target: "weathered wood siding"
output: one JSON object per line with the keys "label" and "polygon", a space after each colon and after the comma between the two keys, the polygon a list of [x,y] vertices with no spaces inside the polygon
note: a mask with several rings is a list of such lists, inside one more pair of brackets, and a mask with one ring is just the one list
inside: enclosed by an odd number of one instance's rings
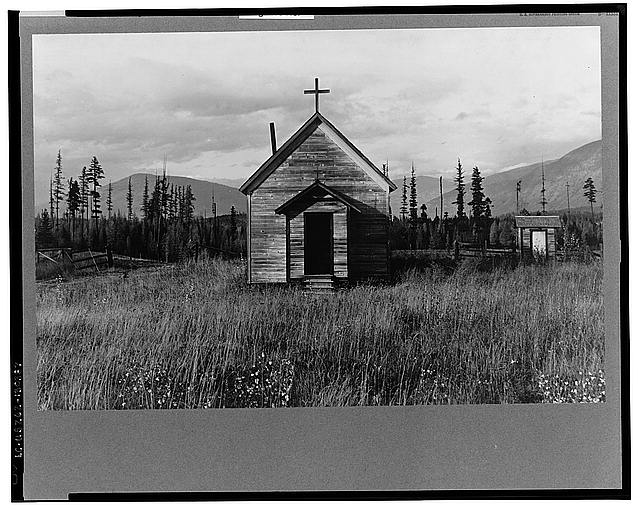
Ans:
{"label": "weathered wood siding", "polygon": [[522,228],[524,229],[521,229],[522,233],[522,247],[523,253],[527,253],[526,252],[530,253],[531,251],[531,236],[530,229],[526,228]]}
{"label": "weathered wood siding", "polygon": [[[350,278],[362,278],[388,275],[388,191],[384,190],[328,137],[321,129],[317,128],[251,195],[251,282],[287,282],[287,218],[274,212],[276,208],[286,202],[315,181],[317,170],[319,180],[334,189],[347,195],[357,203],[362,213],[348,214],[348,264],[347,273]],[[291,268],[291,279],[299,274],[300,262],[296,260]],[[334,219],[334,233],[337,227],[335,214]],[[289,224],[289,229],[296,229],[296,225]],[[293,232],[295,243],[299,242],[295,237],[298,233]]]}
{"label": "weathered wood siding", "polygon": [[554,258],[556,253],[555,228],[547,228],[547,244],[548,254],[549,258]]}
{"label": "weathered wood siding", "polygon": [[289,219],[289,254],[290,272],[289,276],[291,280],[301,279],[304,275],[304,213],[311,212],[324,212],[333,213],[333,275],[338,278],[348,278],[347,229],[347,207],[333,199],[316,203],[308,207],[304,211]]}

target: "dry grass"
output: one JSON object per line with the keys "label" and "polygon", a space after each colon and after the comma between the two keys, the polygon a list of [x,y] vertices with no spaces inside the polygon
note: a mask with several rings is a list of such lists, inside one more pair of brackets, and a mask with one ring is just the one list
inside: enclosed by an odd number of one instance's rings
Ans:
{"label": "dry grass", "polygon": [[394,285],[356,287],[331,295],[311,295],[292,287],[248,287],[244,282],[244,268],[227,262],[213,260],[162,269],[132,271],[126,279],[115,273],[65,282],[42,283],[38,285],[37,324],[39,406],[43,409],[85,409],[316,406],[599,401],[604,400],[604,318],[600,266],[570,263],[547,267],[530,266],[481,272],[463,266],[451,274],[432,269],[423,274],[409,273]]}

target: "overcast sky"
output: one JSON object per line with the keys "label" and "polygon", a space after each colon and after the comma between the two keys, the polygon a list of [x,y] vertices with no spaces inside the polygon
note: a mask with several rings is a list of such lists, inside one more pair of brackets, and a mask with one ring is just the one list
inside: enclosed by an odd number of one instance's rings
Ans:
{"label": "overcast sky", "polygon": [[33,36],[35,169],[36,181],[48,183],[58,149],[62,149],[64,174],[76,176],[95,154],[104,167],[107,179],[117,180],[132,173],[159,169],[166,153],[169,174],[209,179],[248,177],[270,154],[268,122],[275,121],[280,145],[313,113],[313,96],[302,94],[318,76],[322,87],[332,91],[320,97],[320,111],[378,166],[388,158],[393,178],[407,172],[413,159],[418,174],[450,175],[459,156],[467,169],[477,164],[486,174],[522,164],[557,157],[601,136],[599,28],[595,27],[217,33],[61,35]]}

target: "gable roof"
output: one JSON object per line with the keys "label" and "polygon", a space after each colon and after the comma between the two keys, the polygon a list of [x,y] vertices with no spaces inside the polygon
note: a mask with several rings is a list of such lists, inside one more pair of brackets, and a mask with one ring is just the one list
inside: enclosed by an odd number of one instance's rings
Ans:
{"label": "gable roof", "polygon": [[357,212],[361,212],[354,201],[344,194],[318,181],[315,182],[277,208],[275,211],[278,214],[285,214],[306,198],[314,195],[315,192],[320,191],[322,192],[322,196],[328,194],[341,203]]}
{"label": "gable roof", "polygon": [[373,178],[388,185],[392,192],[398,187],[386,176],[361,152],[332,124],[317,111],[269,158],[255,171],[239,189],[242,193],[247,194],[252,192],[264,182],[271,174],[277,168],[314,132],[316,128],[324,124],[328,129],[336,135],[339,141],[345,144],[347,148],[354,152],[356,157],[361,159],[363,169],[372,175]]}
{"label": "gable roof", "polygon": [[562,226],[559,216],[516,216],[515,219],[516,227],[521,228],[561,228]]}

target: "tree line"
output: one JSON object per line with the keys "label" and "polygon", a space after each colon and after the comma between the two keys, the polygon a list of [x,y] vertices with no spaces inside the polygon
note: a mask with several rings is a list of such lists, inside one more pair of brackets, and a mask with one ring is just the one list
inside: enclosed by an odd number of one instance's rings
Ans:
{"label": "tree line", "polygon": [[[105,178],[105,173],[96,156],[92,157],[89,165],[83,167],[77,178],[64,179],[61,150],[58,152],[49,187],[49,208],[39,212],[35,219],[36,248],[59,247],[70,247],[76,250],[90,249],[98,251],[110,250],[114,253],[139,258],[145,258],[171,262],[193,256],[204,251],[232,256],[242,256],[246,250],[245,233],[246,218],[232,206],[228,214],[218,215],[215,197],[212,190],[211,205],[212,216],[208,218],[194,215],[196,199],[190,186],[178,186],[170,182],[166,174],[166,163],[161,176],[157,175],[151,183],[146,176],[143,190],[134,190],[129,177],[126,197],[126,214],[113,213],[112,186],[110,180],[107,187],[103,210],[102,182]],[[134,209],[135,193],[141,194],[141,206],[139,211]]]}
{"label": "tree line", "polygon": [[[515,243],[515,214],[507,214],[494,218],[492,214],[492,200],[484,194],[483,178],[477,165],[473,167],[469,189],[471,200],[465,203],[467,191],[462,163],[458,158],[454,179],[456,198],[452,203],[456,208],[456,214],[451,218],[446,211],[439,215],[437,206],[433,218],[427,214],[427,207],[424,203],[418,208],[415,168],[412,162],[409,184],[405,175],[403,179],[401,203],[398,216],[392,216],[390,231],[390,246],[391,250],[422,249],[452,249],[456,241],[466,243],[497,247],[513,247]],[[590,216],[581,212],[572,213],[568,203],[566,212],[560,214],[564,228],[557,233],[558,248],[562,249],[565,241],[574,247],[588,246],[594,248],[602,244],[601,214],[596,215],[593,209],[598,191],[592,178],[588,177],[583,184],[583,194],[590,207]],[[517,210],[519,215],[547,215],[544,184],[541,190],[541,203],[546,210],[531,212],[524,208]],[[520,192],[520,180],[517,184],[516,194]],[[468,216],[464,206],[468,206]]]}
{"label": "tree line", "polygon": [[[412,162],[409,184],[407,186],[407,177],[403,177],[401,204],[398,217],[393,217],[390,230],[390,239],[391,249],[440,249],[452,247],[455,241],[483,244],[487,238],[492,221],[491,199],[485,195],[482,176],[478,166],[473,167],[470,186],[471,200],[465,204],[466,186],[464,179],[464,169],[458,158],[454,180],[457,199],[451,204],[456,205],[456,215],[451,218],[446,211],[439,216],[437,207],[433,219],[428,215],[425,203],[418,208],[415,167]],[[464,205],[469,205],[470,212],[468,216]]]}

